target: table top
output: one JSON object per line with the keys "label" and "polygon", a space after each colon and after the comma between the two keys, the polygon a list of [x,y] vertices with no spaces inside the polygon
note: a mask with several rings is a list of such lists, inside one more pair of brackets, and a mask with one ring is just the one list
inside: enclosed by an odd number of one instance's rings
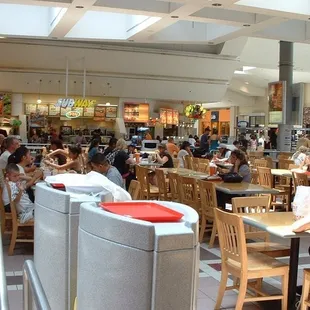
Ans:
{"label": "table top", "polygon": [[277,190],[262,186],[248,183],[244,182],[238,183],[230,183],[218,182],[220,183],[215,183],[216,189],[227,194],[232,194],[239,195],[246,194],[244,195],[255,194],[277,194],[278,192]]}
{"label": "table top", "polygon": [[296,233],[292,231],[292,224],[295,222],[293,212],[270,212],[266,213],[252,214],[242,215],[244,223],[255,227],[268,232],[279,237],[291,239],[293,238],[306,237],[310,238],[310,231],[300,233]]}
{"label": "table top", "polygon": [[209,175],[205,173],[201,172],[199,172],[192,170],[184,168],[160,168],[165,171],[163,172],[166,174],[169,172],[175,173],[181,176],[190,177],[197,179],[205,179],[209,177]]}
{"label": "table top", "polygon": [[271,169],[271,171],[272,175],[286,177],[292,178],[292,171],[284,169]]}
{"label": "table top", "polygon": [[150,163],[146,161],[142,161],[137,165],[144,166],[148,166],[159,167],[163,165],[159,163],[154,163],[152,162]]}

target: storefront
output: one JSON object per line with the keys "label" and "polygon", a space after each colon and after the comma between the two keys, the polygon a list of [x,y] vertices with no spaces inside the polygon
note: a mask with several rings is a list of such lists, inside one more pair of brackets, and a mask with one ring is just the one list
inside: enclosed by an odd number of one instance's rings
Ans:
{"label": "storefront", "polygon": [[221,136],[229,136],[230,134],[230,117],[231,117],[230,113],[230,109],[221,109],[219,110],[207,110],[207,111],[204,116],[200,123],[200,130],[201,134],[203,132],[205,128],[210,127],[212,133],[212,129],[216,129],[218,131],[218,135]]}
{"label": "storefront", "polygon": [[79,97],[72,97],[64,99],[54,95],[48,95],[40,97],[41,103],[38,103],[35,95],[23,95],[24,108],[24,112],[27,116],[28,139],[35,135],[49,134],[54,131],[58,135],[60,134],[65,142],[73,142],[77,134],[82,131],[88,142],[90,140],[93,130],[100,129],[102,135],[108,138],[114,134],[115,121],[118,114],[118,98],[94,97],[83,98]]}

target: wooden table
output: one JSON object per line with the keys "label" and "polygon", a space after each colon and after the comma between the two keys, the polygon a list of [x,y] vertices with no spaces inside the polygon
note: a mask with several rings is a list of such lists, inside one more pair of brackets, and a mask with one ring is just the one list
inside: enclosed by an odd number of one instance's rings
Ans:
{"label": "wooden table", "polygon": [[142,161],[139,163],[136,164],[139,165],[143,167],[160,167],[164,164],[156,163],[152,162],[150,163],[146,161]]}
{"label": "wooden table", "polygon": [[[251,214],[243,215],[243,222],[247,224],[268,232],[276,236],[286,239],[291,239],[289,270],[289,285],[288,290],[289,294],[288,299],[288,309],[290,310],[295,309],[296,288],[297,284],[298,265],[299,253],[300,238],[310,238],[310,231],[301,233],[294,233],[292,230],[292,225],[294,222],[294,217],[292,212],[271,212],[269,213]],[[272,309],[274,310],[278,309],[273,307]]]}
{"label": "wooden table", "polygon": [[184,168],[161,168],[164,172],[166,174],[169,172],[175,173],[181,176],[190,177],[197,179],[207,179],[209,176],[210,175],[202,172],[199,172],[192,170]]}
{"label": "wooden table", "polygon": [[262,186],[248,183],[244,182],[238,183],[230,183],[218,182],[220,183],[215,183],[216,190],[220,191],[227,194],[236,195],[244,195],[263,194],[276,194],[280,193],[277,190]]}

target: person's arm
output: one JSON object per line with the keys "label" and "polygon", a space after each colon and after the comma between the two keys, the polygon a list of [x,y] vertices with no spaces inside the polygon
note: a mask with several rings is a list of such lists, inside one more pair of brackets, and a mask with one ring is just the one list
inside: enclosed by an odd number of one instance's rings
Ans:
{"label": "person's arm", "polygon": [[165,157],[161,158],[158,153],[157,155],[157,162],[161,164],[164,164],[169,160],[167,156],[163,156]]}
{"label": "person's arm", "polygon": [[68,153],[64,150],[62,149],[58,149],[48,154],[47,155],[46,157],[48,158],[59,154],[63,155],[67,157],[68,157]]}
{"label": "person's arm", "polygon": [[58,170],[65,170],[74,168],[75,164],[75,161],[71,161],[66,163],[67,164],[59,165],[55,164],[47,161],[45,161],[45,164],[49,166]]}
{"label": "person's arm", "polygon": [[136,163],[135,159],[129,157],[125,162],[127,164],[132,165]]}
{"label": "person's arm", "polygon": [[36,167],[33,163],[31,167],[25,167],[24,170],[26,174],[29,173],[34,172],[35,171],[37,167]]}
{"label": "person's arm", "polygon": [[39,171],[36,171],[32,178],[27,182],[25,187],[28,188],[34,185],[36,181],[40,179],[43,175],[42,171],[38,170]]}

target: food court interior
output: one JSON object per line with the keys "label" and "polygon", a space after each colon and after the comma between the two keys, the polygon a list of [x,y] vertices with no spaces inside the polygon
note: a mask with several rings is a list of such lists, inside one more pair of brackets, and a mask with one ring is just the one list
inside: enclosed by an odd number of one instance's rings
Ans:
{"label": "food court interior", "polygon": [[308,59],[310,51],[310,6],[307,0],[131,0],[42,0],[0,1],[0,88],[1,198],[0,209],[2,250],[0,254],[0,309],[30,309],[34,303],[37,309],[68,310],[118,310],[307,309],[310,290],[310,210],[310,191],[308,178],[310,174],[310,65]]}

